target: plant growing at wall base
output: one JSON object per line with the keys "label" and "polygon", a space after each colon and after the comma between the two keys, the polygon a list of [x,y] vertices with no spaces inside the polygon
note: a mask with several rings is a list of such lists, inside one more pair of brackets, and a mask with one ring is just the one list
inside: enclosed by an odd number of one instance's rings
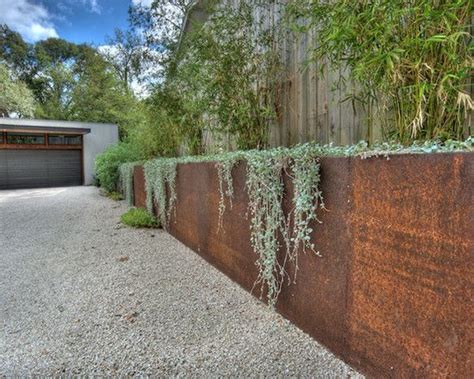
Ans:
{"label": "plant growing at wall base", "polygon": [[150,228],[157,227],[158,225],[156,218],[150,213],[147,210],[139,208],[131,208],[125,213],[121,217],[121,222],[126,225],[131,227],[138,228]]}
{"label": "plant growing at wall base", "polygon": [[120,201],[124,199],[121,193],[114,191],[110,192],[107,192],[106,195],[109,198],[114,201]]}

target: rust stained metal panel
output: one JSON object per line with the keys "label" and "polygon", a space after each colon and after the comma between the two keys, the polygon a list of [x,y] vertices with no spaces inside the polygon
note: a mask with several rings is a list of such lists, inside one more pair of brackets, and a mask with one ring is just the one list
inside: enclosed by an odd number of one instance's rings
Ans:
{"label": "rust stained metal panel", "polygon": [[[278,305],[278,311],[337,353],[342,354],[346,351],[346,292],[350,254],[350,245],[348,224],[342,220],[348,219],[349,204],[347,200],[350,191],[349,172],[349,160],[341,158],[327,158],[322,161],[323,188],[327,210],[319,212],[323,224],[314,225],[316,248],[323,256],[318,257],[310,252],[301,255],[295,284],[283,288]],[[246,289],[250,291],[254,286],[258,273],[255,263],[257,257],[250,244],[250,229],[247,217],[248,197],[245,188],[246,167],[244,162],[240,164],[233,170],[234,186],[235,192],[232,207],[227,202],[222,224],[223,228],[219,231],[218,218],[219,202],[220,198],[217,171],[214,163],[190,163],[179,165],[176,185],[178,198],[175,215],[170,224],[170,233]],[[285,182],[287,194],[284,209],[288,213],[292,207],[290,203],[292,188],[290,180],[285,177]],[[258,285],[253,291],[254,296],[260,297],[260,289]]]}
{"label": "rust stained metal panel", "polygon": [[252,289],[257,273],[255,265],[255,256],[250,245],[250,237],[249,224],[246,216],[248,199],[245,189],[245,164],[239,164],[233,171],[235,193],[232,207],[226,201],[226,211],[223,217],[223,228],[219,230],[218,220],[219,216],[218,212],[220,198],[217,171],[214,163],[189,163],[178,166],[176,186],[178,199],[175,216],[171,219],[169,230],[172,235],[199,254],[210,263],[248,290]]}
{"label": "rust stained metal panel", "polygon": [[146,208],[146,195],[145,184],[144,171],[143,166],[134,166],[134,175],[133,179],[134,187],[134,205],[139,208]]}
{"label": "rust stained metal panel", "polygon": [[[313,252],[309,251],[299,254],[298,270],[295,283],[283,287],[277,305],[278,311],[341,357],[347,352],[346,336],[347,332],[346,324],[347,283],[351,253],[349,222],[351,181],[350,172],[350,161],[345,158],[322,158],[321,163],[321,188],[323,193],[326,210],[318,209],[318,216],[322,223],[312,223],[313,233],[312,240],[315,245],[315,250],[320,252],[321,257],[316,256]],[[292,208],[293,187],[289,178],[285,176],[286,194],[284,208],[286,215]],[[289,274],[294,277],[292,269]]]}
{"label": "rust stained metal panel", "polygon": [[[321,160],[322,185],[327,211],[318,211],[322,224],[315,225],[313,240],[322,257],[308,253],[300,255],[299,270],[295,284],[283,288],[277,307],[279,312],[362,372],[377,377],[472,377],[473,370],[474,322],[473,242],[474,154],[438,154],[432,155],[394,156],[390,159],[325,158]],[[219,193],[217,172],[214,163],[191,163],[178,166],[176,213],[170,224],[170,233],[250,292],[257,276],[256,256],[250,245],[249,221],[246,216],[248,200],[245,188],[245,163],[239,164],[233,171],[235,194],[232,209],[228,203],[223,219],[223,230],[218,230]],[[136,169],[135,179],[137,203],[145,204],[143,180],[143,171]],[[285,183],[287,193],[283,206],[287,213],[291,210],[292,183],[286,176]]]}
{"label": "rust stained metal panel", "polygon": [[403,377],[474,377],[474,211],[474,154],[435,154],[394,156],[388,161],[384,159],[354,160],[353,188],[354,208],[351,219],[353,252],[352,273],[350,280],[349,331],[351,363],[375,375]]}

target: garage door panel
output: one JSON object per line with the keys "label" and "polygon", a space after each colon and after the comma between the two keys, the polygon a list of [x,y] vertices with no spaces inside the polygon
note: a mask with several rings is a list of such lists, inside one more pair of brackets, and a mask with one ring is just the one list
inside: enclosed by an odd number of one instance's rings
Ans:
{"label": "garage door panel", "polygon": [[5,157],[3,166],[6,166],[6,180],[1,180],[3,189],[31,188],[82,185],[82,172],[81,168],[82,152],[79,150],[2,150]]}
{"label": "garage door panel", "polygon": [[23,188],[48,186],[48,173],[46,165],[44,164],[47,151],[12,150],[6,150],[8,170],[7,171],[9,186],[14,185],[14,188]]}
{"label": "garage door panel", "polygon": [[8,188],[7,175],[7,164],[6,155],[4,150],[0,150],[0,190],[2,189],[6,189]]}
{"label": "garage door panel", "polygon": [[50,186],[61,186],[80,185],[82,184],[81,157],[81,151],[75,150],[68,150],[66,151],[61,151],[59,157],[56,151],[48,151],[48,165]]}

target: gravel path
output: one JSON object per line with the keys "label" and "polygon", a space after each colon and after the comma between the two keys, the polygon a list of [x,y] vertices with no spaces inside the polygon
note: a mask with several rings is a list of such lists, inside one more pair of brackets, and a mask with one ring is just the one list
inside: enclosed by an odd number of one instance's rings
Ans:
{"label": "gravel path", "polygon": [[77,374],[96,375],[134,375],[214,377],[219,376],[280,376],[352,377],[358,374],[298,329],[260,303],[234,283],[170,236],[160,230],[132,230],[118,225],[119,215],[125,211],[125,205],[100,196],[96,187],[77,187],[40,190],[0,191],[0,376]]}

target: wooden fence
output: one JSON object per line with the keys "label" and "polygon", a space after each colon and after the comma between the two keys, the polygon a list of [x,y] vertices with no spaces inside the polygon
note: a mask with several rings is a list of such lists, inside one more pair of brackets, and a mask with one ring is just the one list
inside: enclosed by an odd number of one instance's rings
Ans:
{"label": "wooden fence", "polygon": [[[276,124],[271,126],[269,132],[269,147],[287,146],[310,141],[316,141],[321,144],[349,145],[364,140],[371,142],[384,140],[384,134],[383,119],[374,111],[369,111],[358,101],[346,100],[349,94],[354,92],[354,84],[349,81],[342,85],[340,78],[348,76],[348,72],[343,69],[336,69],[331,67],[325,62],[308,63],[308,57],[317,38],[314,31],[304,34],[296,34],[288,31],[286,37],[281,40],[281,45],[276,48],[280,50],[285,72],[281,86],[281,93],[280,114]],[[264,20],[264,27],[269,27],[279,21],[283,12],[285,0],[274,2],[267,7],[255,7],[255,17],[257,21]],[[209,131],[204,133],[203,143],[207,150],[214,151],[220,146],[225,145],[226,150],[235,146],[229,137],[220,138],[218,142]],[[466,127],[465,136],[472,135],[474,131],[471,111],[465,123]],[[227,0],[237,5],[240,0]],[[473,85],[471,80],[471,94]]]}

